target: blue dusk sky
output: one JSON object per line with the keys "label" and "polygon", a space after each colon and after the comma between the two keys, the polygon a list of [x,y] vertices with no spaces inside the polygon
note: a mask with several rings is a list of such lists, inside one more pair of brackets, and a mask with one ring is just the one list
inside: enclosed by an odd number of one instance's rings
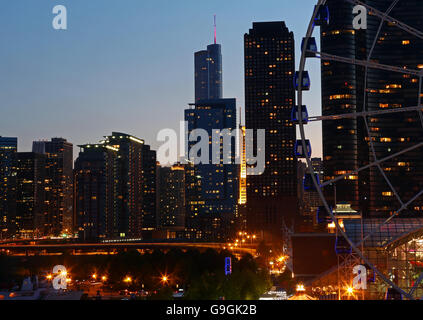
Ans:
{"label": "blue dusk sky", "polygon": [[[96,142],[113,131],[125,132],[142,138],[156,150],[160,144],[156,140],[157,133],[164,128],[178,128],[187,104],[194,100],[194,52],[203,49],[213,41],[213,15],[217,14],[218,30],[218,43],[222,44],[223,57],[224,97],[237,99],[238,107],[244,107],[243,36],[252,26],[252,22],[271,21],[286,21],[287,27],[295,33],[297,66],[300,55],[300,45],[317,0],[290,1],[286,0],[149,0],[1,0],[0,8],[0,136],[18,136],[19,151],[30,151],[33,140],[64,137],[75,145]],[[318,115],[321,111],[319,62],[315,61],[307,66],[312,76],[312,90],[306,94],[306,101],[311,115]],[[53,15],[52,8],[56,5],[65,5],[68,12],[68,30],[54,30],[52,26]],[[313,156],[321,156],[321,131],[318,125],[308,126],[313,145]]]}

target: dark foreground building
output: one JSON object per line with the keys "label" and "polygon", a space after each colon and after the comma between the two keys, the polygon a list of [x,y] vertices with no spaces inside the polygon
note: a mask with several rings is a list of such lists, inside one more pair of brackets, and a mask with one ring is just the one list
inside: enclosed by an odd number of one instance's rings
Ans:
{"label": "dark foreground building", "polygon": [[17,151],[17,138],[13,137],[0,137],[0,240],[10,235],[10,232],[8,231],[9,219],[12,214],[14,203],[11,198],[12,197],[11,193],[13,190],[14,186],[12,183],[12,170],[14,158]]}
{"label": "dark foreground building", "polygon": [[[262,233],[265,238],[281,233],[283,219],[289,220],[297,214],[297,160],[293,153],[296,137],[295,127],[291,121],[291,111],[295,103],[295,92],[293,84],[293,77],[295,70],[295,46],[293,33],[289,31],[284,22],[265,22],[261,23],[253,23],[253,27],[244,38],[245,62],[246,129],[266,129],[265,151],[266,161],[266,168],[264,174],[257,176],[247,176],[247,223],[250,231]],[[264,148],[259,146],[253,149],[259,152]]]}
{"label": "dark foreground building", "polygon": [[62,138],[52,138],[51,141],[37,141],[33,142],[33,153],[44,154],[46,157],[46,201],[48,201],[48,213],[44,218],[42,234],[45,236],[58,236],[63,233],[68,234],[72,234],[73,230],[73,144]]}
{"label": "dark foreground building", "polygon": [[75,168],[74,172],[76,220],[78,227],[79,238],[83,240],[92,240],[106,238],[113,233],[113,214],[115,206],[116,185],[114,179],[114,174],[117,167],[117,149],[109,146],[99,145],[85,145],[82,149],[75,163]]}
{"label": "dark foreground building", "polygon": [[16,153],[13,169],[14,173],[13,179],[15,186],[12,199],[15,201],[15,208],[13,216],[10,217],[9,226],[12,236],[23,239],[30,239],[44,236],[45,224],[45,217],[47,216],[49,203],[47,201],[46,182],[47,158],[45,155],[31,152]]}
{"label": "dark foreground building", "polygon": [[75,171],[76,209],[75,213],[78,223],[80,237],[91,238],[101,237],[110,239],[127,238],[135,238],[150,237],[149,232],[156,228],[156,154],[143,140],[124,133],[113,132],[112,135],[108,136],[99,144],[81,146],[82,150],[76,162]]}
{"label": "dark foreground building", "polygon": [[158,224],[160,229],[167,232],[167,238],[180,238],[180,235],[184,233],[186,224],[186,207],[185,190],[186,186],[185,181],[185,170],[184,166],[178,164],[171,167],[159,167],[157,171],[157,194]]}
{"label": "dark foreground building", "polygon": [[[364,118],[323,121],[323,146],[325,179],[329,180],[369,164],[378,159],[386,158],[407,148],[415,146],[423,141],[423,132],[422,123],[418,113],[413,112],[368,116],[365,123]],[[365,77],[366,68],[352,64],[330,61],[322,61],[322,115],[330,115],[356,112],[389,110],[416,106],[419,101],[419,77],[408,74],[369,68]],[[378,63],[396,67],[418,70],[423,67],[423,59],[420,53],[423,48],[423,41],[390,23],[384,23],[379,34],[380,18],[368,15],[368,30],[353,30],[352,25],[353,17],[352,13],[353,5],[343,1],[329,0],[330,24],[321,28],[321,51],[326,53],[354,59],[365,60],[371,53],[371,60]],[[401,203],[407,203],[423,189],[423,148],[418,148],[382,163],[380,168],[374,166],[357,174],[351,174],[346,179],[336,183],[336,188],[327,188],[326,195],[331,203],[345,201],[351,204],[354,209],[369,217],[388,217],[401,207]],[[399,1],[390,12],[391,16],[419,30],[423,30],[423,2],[417,0]],[[400,215],[421,215],[423,208],[423,200],[420,196]],[[364,2],[384,13],[391,4],[387,1],[379,0],[368,0]],[[384,174],[392,182],[391,186],[385,181]],[[370,50],[375,43],[374,52]]]}

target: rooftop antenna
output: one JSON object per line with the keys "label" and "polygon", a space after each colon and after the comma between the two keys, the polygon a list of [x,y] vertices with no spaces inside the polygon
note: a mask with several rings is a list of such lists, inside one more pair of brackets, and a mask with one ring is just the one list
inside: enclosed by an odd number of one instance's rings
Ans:
{"label": "rooftop antenna", "polygon": [[214,44],[218,43],[217,42],[217,30],[216,19],[216,15],[214,15]]}
{"label": "rooftop antenna", "polygon": [[239,110],[239,128],[242,128],[242,107],[240,107]]}

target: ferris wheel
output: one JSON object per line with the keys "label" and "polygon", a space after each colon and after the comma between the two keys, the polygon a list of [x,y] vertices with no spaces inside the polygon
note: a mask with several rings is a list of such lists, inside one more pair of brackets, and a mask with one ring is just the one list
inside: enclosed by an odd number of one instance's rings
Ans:
{"label": "ferris wheel", "polygon": [[[394,289],[407,299],[413,299],[412,292],[407,292],[395,283],[389,275],[380,270],[371,262],[364,249],[363,243],[383,228],[387,226],[418,198],[423,194],[423,190],[408,201],[403,201],[381,166],[384,162],[423,147],[423,142],[410,146],[387,157],[379,157],[375,151],[374,142],[371,137],[372,133],[369,127],[369,118],[374,117],[404,113],[412,113],[421,123],[422,128],[421,137],[423,137],[423,109],[421,98],[423,72],[420,67],[415,69],[380,63],[375,55],[375,49],[381,36],[382,27],[386,22],[400,31],[423,41],[423,33],[408,25],[403,21],[399,21],[390,15],[393,10],[402,0],[395,0],[385,1],[390,4],[384,12],[380,11],[364,2],[356,0],[338,0],[338,2],[348,3],[352,7],[357,6],[364,7],[371,16],[378,19],[378,26],[374,40],[367,44],[370,50],[361,58],[331,54],[320,51],[313,35],[317,27],[322,27],[330,23],[330,13],[327,0],[319,0],[316,5],[305,36],[302,42],[302,53],[299,68],[295,75],[294,81],[297,92],[297,103],[292,112],[293,121],[298,125],[301,138],[295,145],[295,152],[297,157],[305,159],[309,170],[308,178],[310,183],[317,192],[327,214],[336,227],[337,235],[343,239],[366,267],[370,269],[389,287]],[[371,168],[378,171],[390,188],[393,198],[397,200],[399,206],[391,209],[395,212],[388,218],[382,220],[377,227],[367,234],[363,234],[360,242],[358,243],[349,238],[345,230],[336,216],[327,198],[326,188],[353,175],[358,177],[360,173]],[[341,121],[345,119],[350,119],[363,121],[366,134],[369,152],[371,159],[367,165],[353,167],[348,171],[321,181],[312,164],[311,140],[307,139],[305,128],[308,123],[317,122],[323,123]],[[309,59],[318,59],[332,63],[338,63],[359,66],[364,69],[361,86],[365,98],[360,101],[362,109],[357,108],[352,112],[340,112],[318,116],[309,115],[307,108],[304,104],[304,93],[310,90],[311,86],[310,76],[306,68],[306,64]],[[395,108],[385,108],[378,110],[370,110],[366,109],[369,70],[382,70],[386,72],[417,78],[419,82],[415,84],[418,89],[415,99],[417,105]],[[417,287],[422,279],[418,279]]]}

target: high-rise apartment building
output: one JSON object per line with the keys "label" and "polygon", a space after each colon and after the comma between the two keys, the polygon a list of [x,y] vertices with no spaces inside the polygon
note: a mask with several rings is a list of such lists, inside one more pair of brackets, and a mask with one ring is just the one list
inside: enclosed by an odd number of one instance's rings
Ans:
{"label": "high-rise apartment building", "polygon": [[46,155],[30,152],[21,152],[15,154],[15,159],[13,168],[15,188],[14,192],[15,210],[14,216],[9,220],[9,225],[14,237],[22,239],[30,239],[44,236],[45,224],[45,218],[48,213],[48,208],[49,204],[46,201],[46,179],[47,159]]}
{"label": "high-rise apartment building", "polygon": [[295,70],[295,46],[293,33],[289,31],[284,22],[262,22],[253,24],[253,28],[244,36],[245,64],[245,97],[246,129],[254,130],[265,129],[265,146],[257,146],[257,141],[254,141],[254,150],[265,153],[266,161],[265,173],[258,176],[247,176],[247,219],[248,227],[251,231],[262,232],[263,236],[279,234],[282,227],[282,218],[296,215],[297,209],[297,161],[293,152],[296,139],[296,130],[294,125],[291,121],[291,111],[295,103],[295,91],[293,81]]}
{"label": "high-rise apartment building", "polygon": [[10,232],[8,232],[8,225],[9,217],[13,214],[14,210],[15,202],[12,198],[13,190],[14,186],[12,182],[12,171],[13,163],[17,149],[17,138],[4,137],[0,137],[0,239],[4,238],[10,235]]}
{"label": "high-rise apartment building", "polygon": [[158,190],[157,194],[158,222],[160,229],[168,232],[168,238],[176,238],[178,233],[183,235],[186,225],[186,206],[185,191],[186,187],[185,180],[185,167],[177,164],[171,167],[159,167],[157,171],[157,188]]}
{"label": "high-rise apartment building", "polygon": [[[423,141],[421,118],[417,112],[405,112],[401,113],[368,116],[365,123],[363,118],[323,121],[323,146],[325,179],[329,180],[352,171],[416,145]],[[322,61],[322,115],[330,115],[368,111],[379,111],[417,106],[419,102],[419,77],[404,73],[371,68],[366,69],[362,66],[334,61]],[[423,41],[389,22],[384,22],[380,28],[380,18],[368,14],[368,26],[366,30],[354,30],[352,26],[353,16],[353,5],[344,1],[329,0],[327,4],[330,12],[330,24],[323,26],[321,30],[321,51],[330,54],[358,60],[366,60],[371,53],[371,61],[390,66],[418,70],[423,66],[423,59],[418,53],[423,47]],[[349,202],[354,209],[372,217],[386,217],[394,213],[402,204],[411,201],[423,188],[423,148],[418,148],[383,162],[380,167],[374,166],[357,174],[351,174],[345,179],[337,182],[333,188],[327,188],[326,195],[333,206],[335,202]],[[399,1],[390,11],[389,15],[419,30],[423,30],[423,22],[421,18],[423,11],[423,1]],[[423,210],[423,199],[417,198],[407,209],[402,211],[401,215],[414,215],[421,214]],[[365,3],[384,13],[392,3],[380,0],[366,0]],[[390,186],[384,176],[390,180]]]}
{"label": "high-rise apartment building", "polygon": [[81,146],[81,152],[75,166],[76,200],[76,213],[80,235],[86,237],[103,237],[111,239],[126,238],[135,238],[150,237],[143,232],[150,232],[156,229],[156,154],[143,140],[128,134],[114,132],[98,144]]}
{"label": "high-rise apartment building", "polygon": [[57,236],[61,234],[73,234],[73,144],[62,138],[53,138],[49,141],[33,141],[33,152],[46,155],[46,186],[47,190],[46,199],[48,203],[48,213],[45,217],[43,234],[46,236]]}
{"label": "high-rise apartment building", "polygon": [[113,234],[113,227],[114,211],[116,208],[116,201],[115,196],[117,193],[115,180],[118,167],[118,163],[117,148],[111,147],[100,144],[81,146],[81,151],[75,163],[74,175],[75,195],[75,219],[80,240],[87,240],[107,238]]}

